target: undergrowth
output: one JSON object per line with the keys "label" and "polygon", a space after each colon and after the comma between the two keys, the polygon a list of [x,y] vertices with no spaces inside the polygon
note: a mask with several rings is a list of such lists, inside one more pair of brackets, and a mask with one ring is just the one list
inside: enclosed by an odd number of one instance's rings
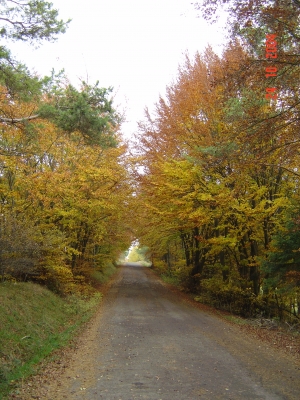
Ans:
{"label": "undergrowth", "polygon": [[109,263],[105,265],[105,268],[98,270],[93,271],[90,276],[93,281],[97,283],[103,284],[107,282],[114,273],[116,272],[117,268],[113,263]]}
{"label": "undergrowth", "polygon": [[161,274],[160,276],[163,281],[174,286],[179,287],[181,282],[180,283],[180,279],[176,276],[168,274]]}

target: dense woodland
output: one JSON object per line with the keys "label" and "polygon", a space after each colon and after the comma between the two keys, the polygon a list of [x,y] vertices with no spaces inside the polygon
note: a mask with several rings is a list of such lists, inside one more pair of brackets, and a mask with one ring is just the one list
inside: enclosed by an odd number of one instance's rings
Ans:
{"label": "dense woodland", "polygon": [[[135,142],[128,150],[119,134],[122,117],[112,105],[112,89],[81,82],[80,89],[72,86],[62,72],[40,79],[13,58],[7,46],[0,46],[0,126],[0,276],[1,280],[34,280],[61,294],[87,290],[94,272],[103,269],[137,238],[142,246],[147,246],[153,267],[177,279],[184,288],[196,294],[199,300],[246,316],[263,315],[281,318],[298,318],[300,275],[300,209],[299,194],[300,44],[300,4],[298,0],[271,0],[267,2],[239,0],[205,0],[195,5],[195,17],[198,12],[212,22],[222,7],[229,13],[228,42],[220,56],[210,46],[201,54],[186,57],[185,62],[179,67],[177,79],[168,86],[165,95],[159,98],[153,114],[146,111],[145,120],[140,122]],[[1,38],[39,42],[54,39],[67,28],[69,22],[59,20],[57,11],[46,1],[7,1],[1,2]]]}
{"label": "dense woodland", "polygon": [[281,318],[298,318],[298,310],[300,275],[299,137],[300,105],[299,98],[300,62],[300,32],[299,25],[300,3],[295,0],[246,1],[206,0],[194,7],[208,19],[213,21],[222,5],[230,15],[228,24],[229,40],[221,56],[217,55],[211,47],[193,57],[186,56],[185,63],[179,67],[177,79],[167,87],[166,95],[159,98],[153,114],[147,112],[145,120],[141,122],[137,142],[137,200],[139,204],[139,223],[138,236],[141,242],[151,248],[153,266],[165,273],[175,277],[189,290],[197,294],[199,300],[246,316],[263,315]]}
{"label": "dense woodland", "polygon": [[[81,81],[79,89],[71,85],[64,73],[53,73],[48,77],[42,78],[32,75],[26,67],[15,60],[7,47],[1,46],[0,61],[0,120],[1,126],[0,153],[0,277],[2,281],[14,279],[21,280],[34,280],[61,294],[89,291],[89,283],[95,271],[101,271],[110,262],[117,259],[120,252],[128,248],[132,240],[132,234],[127,223],[129,217],[128,206],[131,191],[130,176],[126,166],[125,156],[127,149],[118,133],[122,118],[112,105],[112,88],[100,88],[99,83],[91,85]],[[3,1],[1,5],[2,38],[29,41],[35,44],[45,40],[53,40],[67,28],[68,22],[61,21],[50,3],[43,1]]]}

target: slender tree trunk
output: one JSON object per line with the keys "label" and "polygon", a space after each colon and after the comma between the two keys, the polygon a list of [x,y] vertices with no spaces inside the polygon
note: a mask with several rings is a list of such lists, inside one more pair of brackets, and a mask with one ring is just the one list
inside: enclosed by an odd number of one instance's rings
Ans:
{"label": "slender tree trunk", "polygon": [[[257,265],[253,265],[250,269],[250,279],[253,283],[253,292],[257,295],[259,294],[260,282],[260,273],[259,269]],[[254,261],[258,255],[258,246],[256,240],[251,240],[251,256],[253,260]]]}
{"label": "slender tree trunk", "polygon": [[181,233],[180,237],[181,237],[182,244],[184,251],[186,261],[186,265],[188,268],[191,264],[191,247],[190,249],[188,234]]}

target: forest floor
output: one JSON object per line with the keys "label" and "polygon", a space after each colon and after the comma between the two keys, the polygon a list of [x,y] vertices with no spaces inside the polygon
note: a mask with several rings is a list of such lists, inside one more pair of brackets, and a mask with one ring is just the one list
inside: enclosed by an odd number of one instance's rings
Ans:
{"label": "forest floor", "polygon": [[104,289],[104,299],[98,311],[77,340],[69,347],[59,351],[53,361],[44,366],[38,374],[25,381],[8,399],[20,400],[39,399],[45,400],[82,399],[131,400],[135,399],[158,400],[228,399],[235,400],[249,399],[284,400],[300,398],[300,340],[298,336],[274,326],[267,321],[245,321],[225,313],[221,313],[195,302],[187,295],[163,282],[148,268],[136,266],[125,266],[120,268],[110,283]]}

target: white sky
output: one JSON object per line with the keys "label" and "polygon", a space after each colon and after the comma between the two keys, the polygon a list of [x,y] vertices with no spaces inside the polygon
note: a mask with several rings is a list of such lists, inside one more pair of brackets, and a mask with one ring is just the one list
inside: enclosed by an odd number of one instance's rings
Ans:
{"label": "white sky", "polygon": [[225,33],[215,25],[210,26],[202,18],[198,18],[190,0],[87,0],[83,1],[65,0],[51,0],[55,7],[60,10],[60,18],[67,19],[71,17],[72,21],[65,35],[60,35],[56,43],[45,43],[37,49],[18,43],[11,47],[14,57],[23,62],[31,69],[42,75],[48,75],[53,67],[56,71],[64,69],[72,84],[76,85],[81,78],[92,84],[98,79],[102,87],[114,86],[115,104],[121,112],[125,109],[127,121],[121,129],[128,138],[136,128],[136,122],[144,118],[144,108],[147,106],[152,109],[160,94],[164,95],[166,86],[176,77],[178,65],[183,61],[186,50],[192,57],[196,51],[203,51],[209,42],[217,53],[225,41]]}

